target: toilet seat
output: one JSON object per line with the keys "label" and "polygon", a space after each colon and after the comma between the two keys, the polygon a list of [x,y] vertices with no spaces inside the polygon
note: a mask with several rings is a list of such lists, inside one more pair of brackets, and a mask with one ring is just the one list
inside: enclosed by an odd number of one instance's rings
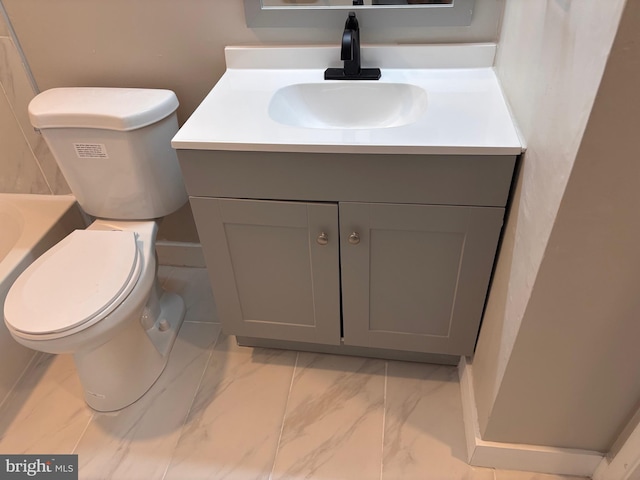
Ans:
{"label": "toilet seat", "polygon": [[141,271],[142,255],[139,251],[135,232],[118,230],[76,230],[32,263],[18,278],[7,295],[5,302],[5,320],[18,336],[46,339],[64,336],[89,327],[105,317],[123,302],[136,285]]}

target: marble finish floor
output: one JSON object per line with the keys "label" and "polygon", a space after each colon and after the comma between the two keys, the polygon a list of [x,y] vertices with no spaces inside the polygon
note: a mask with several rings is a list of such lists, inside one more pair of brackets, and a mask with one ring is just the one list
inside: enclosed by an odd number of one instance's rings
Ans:
{"label": "marble finish floor", "polygon": [[455,367],[288,351],[237,347],[233,338],[222,334],[215,315],[215,308],[204,269],[161,267],[164,288],[181,293],[188,306],[186,318],[162,376],[143,398],[121,411],[106,414],[92,411],[83,402],[81,388],[70,356],[40,354],[0,409],[0,453],[77,453],[80,479],[151,480],[250,479],[395,480],[560,480],[568,477],[470,467],[465,462],[465,446],[459,386]]}

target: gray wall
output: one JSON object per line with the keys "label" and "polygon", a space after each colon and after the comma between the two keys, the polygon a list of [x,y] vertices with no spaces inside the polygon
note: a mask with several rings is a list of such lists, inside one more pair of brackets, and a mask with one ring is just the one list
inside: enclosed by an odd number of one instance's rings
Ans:
{"label": "gray wall", "polygon": [[[498,58],[498,70],[506,85],[522,68],[543,72],[528,87],[534,98],[512,101],[515,111],[522,113],[540,95],[539,104],[532,108],[536,117],[528,126],[525,118],[521,125],[529,130],[529,146],[517,196],[518,203],[513,208],[481,336],[473,363],[476,396],[482,436],[486,440],[591,449],[606,452],[633,414],[640,400],[640,379],[637,374],[640,357],[637,341],[640,336],[640,305],[637,288],[640,283],[640,222],[637,215],[640,210],[639,167],[637,148],[640,71],[640,2],[628,2],[613,47],[608,51],[623,2],[573,4],[553,14],[572,16],[559,38],[568,43],[551,42],[555,36],[546,32],[549,50],[529,59],[509,59],[505,52]],[[548,10],[540,19],[539,29],[562,27],[561,17],[552,18]],[[560,94],[557,105],[545,113],[546,123],[539,115],[547,106],[545,98]],[[544,217],[544,208],[535,208],[542,218],[535,218],[530,209],[536,204],[557,210]],[[595,98],[593,104],[570,110],[584,96]],[[598,59],[606,67],[600,84]],[[564,154],[566,166],[557,160],[550,166],[545,164]],[[506,8],[505,27],[513,12]],[[558,64],[546,72],[556,58]],[[545,195],[557,198],[549,203]],[[560,72],[563,78],[552,78]]]}
{"label": "gray wall", "polygon": [[[42,90],[57,86],[101,85],[114,86],[138,86],[174,88],[181,102],[180,117],[183,122],[224,72],[223,48],[228,45],[290,43],[294,44],[339,43],[343,24],[335,25],[334,29],[306,28],[250,29],[245,26],[243,2],[239,0],[114,0],[107,1],[95,0],[3,0],[39,86]],[[498,27],[504,0],[476,0],[475,19],[470,27],[444,28],[395,28],[372,30],[362,25],[362,41],[377,43],[413,43],[497,41]]]}
{"label": "gray wall", "polygon": [[[342,24],[330,29],[297,28],[277,29],[248,29],[245,24],[243,5],[241,0],[24,0],[3,0],[40,90],[61,86],[121,86],[169,88],[175,90],[181,103],[179,118],[183,123],[225,70],[223,50],[226,45],[297,44],[338,43],[341,37]],[[471,27],[449,28],[395,28],[372,30],[362,25],[362,42],[379,43],[496,42],[504,0],[476,0],[475,16]],[[178,241],[198,241],[189,208],[184,209],[166,218],[160,232],[160,238]]]}
{"label": "gray wall", "polygon": [[13,38],[10,26],[7,22],[0,2],[0,193],[64,194],[70,191],[45,143],[40,135],[35,134],[27,118],[27,105],[35,93],[27,71],[23,65],[18,46]]}

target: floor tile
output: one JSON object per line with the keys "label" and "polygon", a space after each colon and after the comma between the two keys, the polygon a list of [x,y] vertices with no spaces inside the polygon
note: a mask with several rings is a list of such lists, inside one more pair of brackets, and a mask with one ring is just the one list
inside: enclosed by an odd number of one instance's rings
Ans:
{"label": "floor tile", "polygon": [[471,467],[466,462],[466,446],[457,369],[453,367],[394,361],[388,364],[384,446],[382,479],[395,480],[429,479],[434,480],[493,480],[493,470],[479,467]]}
{"label": "floor tile", "polygon": [[165,480],[230,479],[246,480],[257,479],[268,479],[273,463],[294,368],[296,352],[242,347],[237,346],[234,337],[222,337],[214,349],[203,381],[177,446]]}
{"label": "floor tile", "polygon": [[161,286],[165,286],[164,285],[171,275],[172,272],[175,267],[172,266],[160,265],[158,267],[158,280]]}
{"label": "floor tile", "polygon": [[222,335],[216,321],[214,304],[205,269],[160,266],[159,279],[166,289],[180,292],[189,308],[167,368],[159,380],[139,402],[113,414],[94,413],[86,406],[71,356],[40,354],[0,409],[0,453],[79,453],[80,479],[172,480],[335,479],[436,480],[587,480],[575,477],[478,468],[467,466],[459,387],[456,370],[452,367],[295,352],[237,347],[234,338]]}
{"label": "floor tile", "polygon": [[300,353],[297,364],[275,464],[272,479],[307,479],[358,480],[379,479],[382,456],[382,438],[384,406],[385,361],[365,358],[305,353]]}
{"label": "floor tile", "polygon": [[60,355],[38,354],[35,360],[8,398],[0,411],[0,452],[33,454],[40,453],[71,453],[91,418],[91,412],[84,402],[82,386],[77,376],[73,359],[70,355]]}
{"label": "floor tile", "polygon": [[187,308],[187,317],[186,321],[195,322],[206,322],[219,323],[214,300],[209,281],[207,270],[203,268],[172,267],[163,286],[166,289],[180,294],[185,301]]}
{"label": "floor tile", "polygon": [[219,334],[219,325],[184,323],[171,353],[167,367],[153,387],[138,401],[125,409],[112,413],[96,413],[75,451],[79,456],[80,479],[161,479],[166,469],[200,382],[210,354],[210,348]]}

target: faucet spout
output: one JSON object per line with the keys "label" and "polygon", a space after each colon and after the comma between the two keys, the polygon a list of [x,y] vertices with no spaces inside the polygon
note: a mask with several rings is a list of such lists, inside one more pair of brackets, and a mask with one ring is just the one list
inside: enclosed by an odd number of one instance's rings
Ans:
{"label": "faucet spout", "polygon": [[344,62],[344,69],[345,75],[358,75],[361,69],[360,56],[359,26],[356,17],[355,12],[350,12],[347,21],[346,21],[342,39],[341,58]]}
{"label": "faucet spout", "polygon": [[325,80],[336,80],[340,79],[349,80],[376,80],[380,78],[380,69],[362,69],[360,55],[360,35],[359,26],[355,12],[349,12],[342,36],[341,49],[341,59],[344,63],[344,69],[330,68],[325,71]]}
{"label": "faucet spout", "polygon": [[353,49],[354,45],[353,38],[353,30],[345,30],[343,34],[342,40],[341,51],[341,60],[345,61],[346,60],[353,60]]}

